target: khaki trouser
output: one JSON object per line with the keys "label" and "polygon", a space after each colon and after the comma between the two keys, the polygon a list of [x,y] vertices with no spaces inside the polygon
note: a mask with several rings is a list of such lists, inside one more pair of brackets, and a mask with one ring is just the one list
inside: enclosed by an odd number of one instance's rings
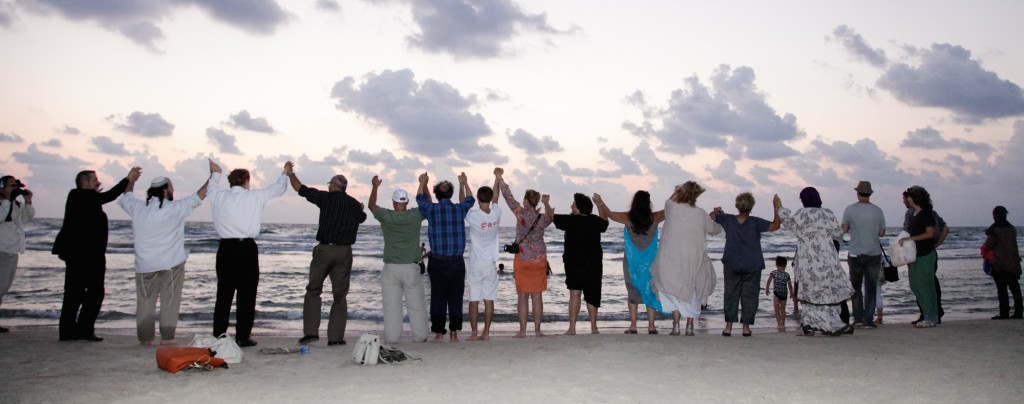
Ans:
{"label": "khaki trouser", "polygon": [[425,292],[422,278],[418,263],[402,264],[393,264],[385,263],[380,279],[382,290],[383,312],[385,327],[385,343],[394,344],[398,342],[402,331],[403,317],[403,308],[402,301],[404,297],[414,342],[422,342],[427,340],[428,333]]}
{"label": "khaki trouser", "polygon": [[2,303],[2,298],[8,291],[12,284],[16,274],[16,270],[19,257],[19,254],[12,254],[4,252],[0,252],[0,303]]}
{"label": "khaki trouser", "polygon": [[167,270],[145,273],[136,273],[137,303],[137,334],[140,342],[151,342],[154,338],[154,326],[157,298],[160,298],[160,334],[163,341],[174,340],[179,311],[184,277],[184,262]]}

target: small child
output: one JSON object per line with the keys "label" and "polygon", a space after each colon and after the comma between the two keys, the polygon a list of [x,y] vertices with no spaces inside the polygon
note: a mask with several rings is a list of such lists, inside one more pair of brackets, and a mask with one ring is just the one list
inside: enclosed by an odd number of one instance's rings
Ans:
{"label": "small child", "polygon": [[[785,271],[787,264],[787,259],[782,256],[777,256],[776,261],[776,270],[771,272],[765,286],[766,292],[766,296],[774,292],[774,308],[778,332],[785,332],[785,318],[788,295],[793,292],[793,284],[789,275]],[[771,287],[774,280],[774,288]]]}

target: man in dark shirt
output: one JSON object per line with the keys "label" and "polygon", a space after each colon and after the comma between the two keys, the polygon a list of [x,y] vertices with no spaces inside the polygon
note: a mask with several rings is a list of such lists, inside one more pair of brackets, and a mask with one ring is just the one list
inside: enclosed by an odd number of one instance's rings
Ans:
{"label": "man in dark shirt", "polygon": [[104,286],[106,265],[105,258],[108,236],[108,220],[101,206],[117,199],[125,190],[130,180],[137,180],[141,173],[140,167],[133,167],[125,178],[107,192],[100,192],[101,184],[94,171],[80,171],[76,177],[76,188],[69,191],[66,203],[64,220],[53,244],[52,253],[65,262],[66,270],[63,301],[59,323],[59,341],[82,340],[97,342],[104,340],[95,335],[95,325],[105,294]]}
{"label": "man in dark shirt", "polygon": [[575,193],[570,215],[554,215],[553,222],[556,228],[565,231],[563,259],[566,277],[565,282],[570,293],[569,312],[569,327],[564,335],[575,335],[576,320],[581,308],[581,297],[586,301],[592,334],[598,334],[597,316],[601,298],[601,284],[603,273],[601,235],[608,227],[607,218],[592,215],[593,205],[590,198],[580,193]]}
{"label": "man in dark shirt", "polygon": [[[315,239],[320,243],[314,248],[303,308],[303,329],[304,335],[299,341],[300,345],[319,340],[319,329],[321,321],[321,296],[325,279],[329,277],[332,285],[333,302],[330,311],[328,327],[328,345],[345,345],[344,335],[347,319],[347,294],[349,290],[352,262],[352,244],[355,242],[359,224],[365,221],[367,217],[362,204],[346,193],[347,179],[342,175],[334,175],[328,184],[328,191],[323,191],[303,185],[292,170],[288,170],[288,175],[291,186],[299,195],[320,208],[318,230]],[[294,166],[292,162],[287,162],[288,167]]]}

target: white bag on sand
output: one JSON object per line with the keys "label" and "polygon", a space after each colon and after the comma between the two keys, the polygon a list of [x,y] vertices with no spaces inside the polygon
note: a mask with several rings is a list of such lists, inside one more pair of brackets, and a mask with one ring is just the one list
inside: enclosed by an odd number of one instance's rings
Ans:
{"label": "white bag on sand", "polygon": [[232,337],[225,333],[218,338],[205,334],[196,334],[189,346],[196,347],[208,348],[216,352],[214,356],[225,360],[225,362],[233,364],[242,362],[243,356],[243,352]]}
{"label": "white bag on sand", "polygon": [[903,231],[894,239],[890,240],[889,247],[889,252],[891,264],[898,267],[903,266],[916,261],[916,243],[912,240],[908,240],[904,242],[902,248],[899,244],[899,240],[905,238],[910,238],[909,232]]}
{"label": "white bag on sand", "polygon": [[376,364],[380,356],[380,337],[375,334],[366,333],[361,336],[359,340],[355,345],[353,352],[353,359],[355,363],[365,365],[372,365]]}

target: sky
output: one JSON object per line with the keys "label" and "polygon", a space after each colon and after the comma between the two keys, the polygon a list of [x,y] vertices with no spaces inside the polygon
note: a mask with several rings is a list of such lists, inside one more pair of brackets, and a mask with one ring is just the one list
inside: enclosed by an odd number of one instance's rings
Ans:
{"label": "sky", "polygon": [[[953,226],[987,226],[994,205],[1007,206],[1011,223],[1024,224],[1024,47],[1024,1],[1007,1],[713,2],[667,1],[397,0],[0,0],[0,148],[0,173],[18,176],[35,194],[36,216],[60,218],[76,172],[95,169],[105,187],[111,187],[134,166],[143,167],[142,184],[160,175],[172,178],[179,198],[196,190],[208,177],[207,157],[227,168],[250,168],[255,188],[276,180],[285,161],[292,160],[302,182],[323,189],[334,173],[349,177],[348,193],[366,203],[373,175],[382,177],[382,207],[396,187],[414,191],[419,173],[428,172],[432,182],[466,173],[473,189],[493,182],[492,168],[501,166],[517,200],[528,187],[550,195],[557,213],[568,213],[574,192],[600,193],[613,210],[626,211],[635,190],[650,190],[657,210],[678,184],[695,179],[708,190],[696,203],[707,210],[719,206],[732,213],[736,194],[749,191],[758,199],[753,214],[771,219],[771,195],[779,194],[785,207],[800,208],[799,190],[813,185],[836,214],[855,201],[857,181],[870,180],[889,227],[902,224],[902,191],[914,184],[930,190],[936,210]],[[290,190],[264,210],[263,222],[316,223],[318,210]],[[105,209],[113,220],[128,217],[112,203]],[[209,208],[200,206],[191,219],[210,220]]]}

